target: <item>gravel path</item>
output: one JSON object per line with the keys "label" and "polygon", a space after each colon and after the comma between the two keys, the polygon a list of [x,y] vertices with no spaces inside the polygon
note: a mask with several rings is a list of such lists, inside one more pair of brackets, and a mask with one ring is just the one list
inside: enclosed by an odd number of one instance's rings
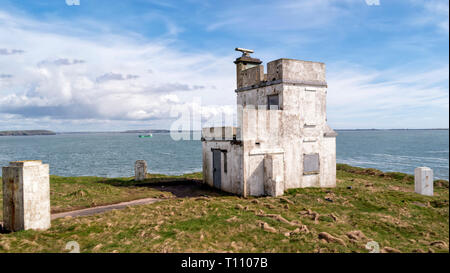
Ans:
{"label": "gravel path", "polygon": [[157,202],[162,200],[163,199],[151,198],[147,198],[143,199],[140,199],[127,202],[124,202],[110,205],[100,206],[89,208],[78,210],[52,214],[51,217],[52,221],[54,219],[61,218],[69,216],[72,217],[87,216],[102,213],[116,209],[121,209],[125,208],[129,206],[149,204]]}

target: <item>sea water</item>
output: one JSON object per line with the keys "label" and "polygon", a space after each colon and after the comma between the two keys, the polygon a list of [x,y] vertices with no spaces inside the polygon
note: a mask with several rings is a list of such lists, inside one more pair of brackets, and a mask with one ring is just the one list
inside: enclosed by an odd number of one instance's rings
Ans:
{"label": "sea water", "polygon": [[[134,161],[139,160],[147,160],[149,172],[174,175],[201,171],[202,166],[201,141],[197,140],[186,140],[176,141],[172,139],[169,133],[153,134],[153,138],[139,138],[138,134],[124,133],[76,133],[74,134],[60,134],[48,136],[16,136],[0,137],[0,166],[7,166],[9,161],[26,160],[41,160],[45,163],[49,163],[51,174],[63,176],[83,176],[128,177],[134,175]],[[395,171],[413,174],[415,167],[426,166],[433,169],[435,178],[448,179],[449,175],[449,130],[368,130],[366,131],[338,131],[337,142],[337,162],[355,166],[375,168],[384,171]]]}

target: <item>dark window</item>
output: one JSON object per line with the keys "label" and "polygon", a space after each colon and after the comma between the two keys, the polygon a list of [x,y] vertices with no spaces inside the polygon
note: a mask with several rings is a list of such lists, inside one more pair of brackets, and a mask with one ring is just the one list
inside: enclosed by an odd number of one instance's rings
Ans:
{"label": "dark window", "polygon": [[223,152],[224,166],[224,172],[227,173],[227,152]]}
{"label": "dark window", "polygon": [[315,154],[304,154],[303,171],[304,174],[312,174],[319,173],[320,169],[319,160],[319,154],[317,153],[313,153]]}
{"label": "dark window", "polygon": [[269,95],[268,98],[268,110],[278,110],[280,109],[279,104],[279,98],[278,94],[276,95]]}

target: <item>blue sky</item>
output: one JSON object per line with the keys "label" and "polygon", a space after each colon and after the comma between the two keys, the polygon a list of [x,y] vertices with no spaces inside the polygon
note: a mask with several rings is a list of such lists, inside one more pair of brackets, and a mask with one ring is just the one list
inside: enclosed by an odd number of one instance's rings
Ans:
{"label": "blue sky", "polygon": [[334,128],[448,128],[449,72],[449,8],[448,1],[432,0],[384,0],[244,1],[196,1],[131,0],[127,1],[80,0],[80,5],[67,5],[66,0],[38,1],[0,1],[0,130],[21,129],[48,129],[59,131],[121,130],[144,128],[170,128],[177,111],[191,107],[194,99],[201,102],[203,120],[212,119],[223,112],[232,112],[235,104],[235,76],[233,60],[240,55],[232,50],[236,47],[251,48],[264,63],[281,57],[325,62],[327,66],[328,90],[328,122]]}

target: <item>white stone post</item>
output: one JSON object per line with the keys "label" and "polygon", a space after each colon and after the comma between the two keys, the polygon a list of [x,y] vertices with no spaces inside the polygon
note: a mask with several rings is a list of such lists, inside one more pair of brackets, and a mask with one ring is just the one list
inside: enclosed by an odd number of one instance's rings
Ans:
{"label": "white stone post", "polygon": [[40,230],[44,230],[50,228],[51,224],[50,205],[49,165],[36,160],[37,161],[26,161],[10,162],[10,165],[2,168],[3,200],[3,221],[4,229],[10,231],[29,230],[27,229]]}
{"label": "white stone post", "polygon": [[420,194],[429,196],[433,196],[433,170],[427,167],[417,167],[414,172],[415,176],[415,192]]}
{"label": "white stone post", "polygon": [[145,179],[146,178],[147,170],[147,164],[145,160],[137,160],[135,163],[135,180],[137,181],[141,181]]}

